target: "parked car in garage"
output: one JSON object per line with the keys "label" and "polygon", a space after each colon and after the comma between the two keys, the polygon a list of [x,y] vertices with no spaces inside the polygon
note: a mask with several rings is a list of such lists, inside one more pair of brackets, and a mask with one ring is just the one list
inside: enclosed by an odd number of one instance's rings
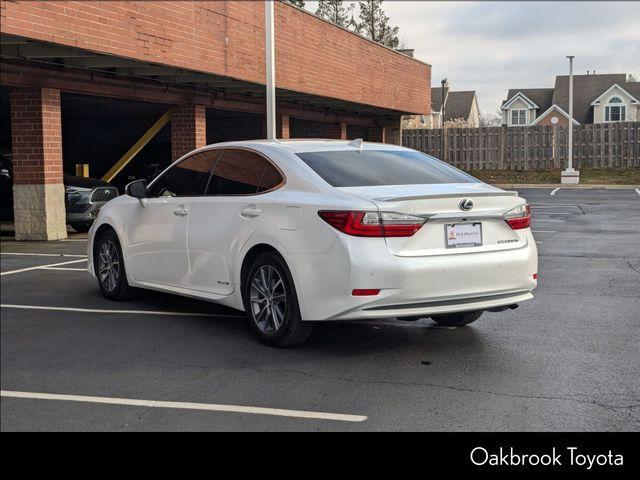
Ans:
{"label": "parked car in garage", "polygon": [[[64,174],[63,181],[65,190],[66,223],[79,232],[87,232],[101,207],[110,200],[117,197],[119,193],[117,188],[110,184],[99,179],[80,177]],[[10,223],[14,219],[12,187],[13,183],[13,168],[10,154],[4,154],[0,162],[0,179],[2,183],[1,202],[1,221]]]}
{"label": "parked car in garage", "polygon": [[65,174],[64,178],[65,192],[66,222],[75,230],[79,232],[87,232],[91,226],[99,211],[107,202],[117,197],[119,193],[117,188],[108,183],[98,179],[73,176]]}
{"label": "parked car in garage", "polygon": [[441,161],[417,151],[393,145],[342,141],[247,141],[212,145],[188,154],[169,167],[147,187],[144,180],[130,183],[125,194],[102,208],[88,235],[89,271],[96,276],[103,294],[114,301],[128,297],[133,286],[213,301],[245,311],[261,341],[278,347],[301,344],[309,335],[314,321],[389,318],[414,319],[430,317],[442,326],[462,326],[477,320],[484,311],[496,312],[516,307],[518,303],[530,299],[537,284],[538,253],[530,227],[531,209],[517,193],[489,186]]}

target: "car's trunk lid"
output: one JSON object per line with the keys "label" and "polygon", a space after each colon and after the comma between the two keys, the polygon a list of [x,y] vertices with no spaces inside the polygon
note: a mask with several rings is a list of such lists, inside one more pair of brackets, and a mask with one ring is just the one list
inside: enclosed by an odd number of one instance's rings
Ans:
{"label": "car's trunk lid", "polygon": [[[405,185],[399,186],[345,187],[340,190],[370,201],[382,212],[395,212],[427,218],[426,222],[420,230],[410,237],[385,238],[388,248],[392,254],[400,256],[425,256],[506,250],[523,247],[526,243],[526,236],[516,231],[512,230],[502,217],[507,212],[523,202],[516,192],[508,192],[483,183],[461,183],[456,184]],[[447,248],[447,225],[460,225],[463,224],[479,224],[481,230],[482,246]],[[460,206],[462,201],[467,199],[474,203],[470,211],[464,211]]]}

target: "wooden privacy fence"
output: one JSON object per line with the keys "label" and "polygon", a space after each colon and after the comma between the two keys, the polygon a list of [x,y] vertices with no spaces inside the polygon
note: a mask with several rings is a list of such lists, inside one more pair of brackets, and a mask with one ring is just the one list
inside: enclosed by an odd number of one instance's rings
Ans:
{"label": "wooden privacy fence", "polygon": [[[408,129],[403,131],[403,145],[426,153],[443,160],[463,170],[495,169],[515,169],[520,170],[558,168],[567,168],[568,127],[548,126],[533,126],[531,127],[495,127],[461,128],[437,129]],[[640,167],[640,122],[617,123],[574,126],[573,153],[573,164],[575,168]]]}

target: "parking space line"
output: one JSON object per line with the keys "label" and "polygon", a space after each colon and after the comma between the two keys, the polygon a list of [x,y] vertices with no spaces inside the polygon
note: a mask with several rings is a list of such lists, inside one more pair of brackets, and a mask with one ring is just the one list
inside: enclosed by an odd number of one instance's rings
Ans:
{"label": "parking space line", "polygon": [[44,270],[61,271],[70,271],[87,272],[87,268],[75,268],[55,267],[46,267],[42,269]]}
{"label": "parking space line", "polygon": [[80,258],[86,258],[86,255],[66,254],[42,253],[17,252],[0,252],[0,255],[19,256],[29,256],[52,257],[59,257]]}
{"label": "parking space line", "polygon": [[54,394],[30,392],[10,391],[1,390],[0,397],[11,398],[46,400],[103,404],[126,406],[133,406],[149,408],[156,408],[221,412],[276,416],[316,420],[322,420],[346,422],[362,422],[367,420],[367,416],[330,413],[311,411],[292,410],[275,408],[232,405],[147,400],[120,398]]}
{"label": "parking space line", "polygon": [[560,189],[561,188],[557,188],[553,190],[550,194],[551,196],[555,196],[555,195]]}
{"label": "parking space line", "polygon": [[246,318],[241,315],[215,314],[206,313],[186,312],[156,311],[152,310],[132,310],[110,309],[98,309],[74,307],[63,307],[45,306],[31,305],[9,304],[0,304],[0,308],[34,310],[57,311],[63,311],[83,313],[118,314],[152,315],[167,316],[203,317],[230,318]]}
{"label": "parking space line", "polygon": [[635,189],[635,191],[640,197],[640,189]]}
{"label": "parking space line", "polygon": [[86,262],[86,258],[83,259],[57,263],[31,267],[3,272],[0,273],[0,276],[10,275],[29,271],[45,269],[49,267],[54,267],[72,264],[82,262]]}

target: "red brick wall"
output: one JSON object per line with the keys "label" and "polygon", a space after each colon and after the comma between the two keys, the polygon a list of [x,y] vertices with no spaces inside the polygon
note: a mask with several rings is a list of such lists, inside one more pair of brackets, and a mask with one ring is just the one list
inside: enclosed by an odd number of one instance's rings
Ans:
{"label": "red brick wall", "polygon": [[186,105],[173,109],[171,119],[171,134],[172,162],[195,149],[206,146],[206,107],[199,105]]}
{"label": "red brick wall", "polygon": [[537,125],[544,126],[554,126],[551,122],[551,118],[555,116],[559,119],[557,126],[568,127],[568,119],[558,112],[552,111],[546,115]]}
{"label": "red brick wall", "polygon": [[[264,84],[264,4],[258,1],[66,1],[17,2],[0,0],[3,32],[129,58],[154,62],[221,75]],[[276,2],[277,85],[281,88],[413,113],[430,114],[430,66],[380,46],[288,5]]]}
{"label": "red brick wall", "polygon": [[32,87],[12,88],[10,101],[14,184],[54,184],[63,182],[63,172],[60,99],[60,91],[55,89]]}

